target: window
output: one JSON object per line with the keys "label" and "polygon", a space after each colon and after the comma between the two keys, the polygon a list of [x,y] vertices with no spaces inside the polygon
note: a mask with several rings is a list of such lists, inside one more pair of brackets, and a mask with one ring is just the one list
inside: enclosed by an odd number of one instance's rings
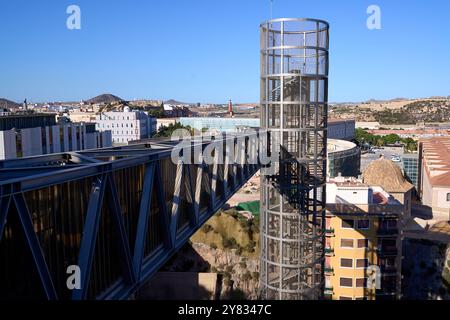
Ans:
{"label": "window", "polygon": [[341,228],[342,226],[342,228],[351,229],[354,227],[354,220],[350,219],[343,219],[342,222]]}
{"label": "window", "polygon": [[358,248],[368,248],[368,239],[359,239],[358,238],[357,243]]}
{"label": "window", "polygon": [[353,248],[353,239],[341,239],[341,247],[344,248]]}
{"label": "window", "polygon": [[367,268],[368,266],[368,259],[357,259],[356,263],[356,267],[359,268]]}
{"label": "window", "polygon": [[363,288],[367,287],[367,278],[358,278],[360,279],[356,279],[356,287],[359,288]]}
{"label": "window", "polygon": [[369,229],[370,225],[370,221],[368,219],[366,220],[357,220],[357,228],[360,229]]}
{"label": "window", "polygon": [[350,297],[347,297],[341,296],[340,295],[339,300],[354,300]]}
{"label": "window", "polygon": [[385,230],[390,230],[397,229],[397,220],[393,219],[382,219],[380,225],[380,229]]}
{"label": "window", "polygon": [[353,279],[351,278],[340,278],[340,286],[343,287],[353,287]]}
{"label": "window", "polygon": [[367,300],[367,298],[365,297],[356,297],[355,300]]}
{"label": "window", "polygon": [[352,268],[353,266],[353,261],[352,259],[342,258],[341,259],[341,267],[344,268]]}
{"label": "window", "polygon": [[447,193],[446,199],[447,197],[447,202],[450,202],[450,193]]}

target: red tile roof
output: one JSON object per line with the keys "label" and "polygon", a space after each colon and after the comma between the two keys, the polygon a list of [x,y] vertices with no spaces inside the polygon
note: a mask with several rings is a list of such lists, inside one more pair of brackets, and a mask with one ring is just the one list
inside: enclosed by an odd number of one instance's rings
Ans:
{"label": "red tile roof", "polygon": [[434,186],[439,186],[450,187],[450,137],[433,137],[435,138],[424,139],[420,140],[422,150],[423,162],[425,168],[425,172],[429,177],[430,183]]}

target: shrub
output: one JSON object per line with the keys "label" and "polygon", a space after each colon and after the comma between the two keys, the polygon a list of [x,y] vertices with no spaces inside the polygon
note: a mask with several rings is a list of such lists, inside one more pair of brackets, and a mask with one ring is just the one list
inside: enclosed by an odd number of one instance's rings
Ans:
{"label": "shrub", "polygon": [[238,245],[236,239],[232,237],[230,238],[224,237],[222,240],[223,247],[229,249],[237,249],[238,247]]}
{"label": "shrub", "polygon": [[252,279],[252,276],[250,272],[248,271],[244,273],[241,278],[244,281],[248,281]]}
{"label": "shrub", "polygon": [[202,229],[202,231],[206,234],[215,229],[210,225],[208,224],[204,224],[201,229]]}
{"label": "shrub", "polygon": [[246,247],[246,250],[251,253],[254,252],[255,246],[256,246],[256,242],[251,240],[251,242],[250,240]]}

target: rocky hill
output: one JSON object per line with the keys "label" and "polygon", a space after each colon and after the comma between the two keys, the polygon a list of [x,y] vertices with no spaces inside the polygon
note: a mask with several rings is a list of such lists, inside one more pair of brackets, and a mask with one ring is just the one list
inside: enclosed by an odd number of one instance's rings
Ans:
{"label": "rocky hill", "polygon": [[17,103],[4,98],[0,98],[0,108],[5,108],[12,109],[21,107],[21,105]]}
{"label": "rocky hill", "polygon": [[192,103],[181,102],[173,99],[169,99],[171,100],[168,100],[164,102],[165,104],[174,105],[192,105]]}
{"label": "rocky hill", "polygon": [[110,94],[102,94],[98,96],[97,96],[86,101],[87,103],[94,104],[110,104],[116,102],[120,102],[124,101],[123,99],[114,95]]}

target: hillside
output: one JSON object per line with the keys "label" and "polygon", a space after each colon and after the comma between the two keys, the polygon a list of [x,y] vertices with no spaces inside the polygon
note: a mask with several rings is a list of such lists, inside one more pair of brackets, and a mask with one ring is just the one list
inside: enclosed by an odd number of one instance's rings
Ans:
{"label": "hillside", "polygon": [[214,248],[225,249],[223,250],[237,249],[237,253],[240,255],[250,257],[256,257],[259,252],[259,219],[248,220],[239,215],[234,209],[227,210],[229,211],[220,212],[215,215],[196,233],[191,238],[192,243],[202,243]]}
{"label": "hillside", "polygon": [[0,108],[17,108],[21,107],[21,105],[17,103],[4,98],[0,98]]}
{"label": "hillside", "polygon": [[173,99],[169,99],[171,100],[168,100],[164,102],[165,104],[174,105],[192,105],[192,103],[188,103],[177,101]]}
{"label": "hillside", "polygon": [[109,104],[111,103],[124,101],[123,99],[114,95],[110,94],[102,94],[98,96],[90,99],[86,101],[87,103],[94,104]]}
{"label": "hillside", "polygon": [[450,121],[450,100],[445,98],[437,99],[428,98],[430,99],[406,100],[396,99],[385,102],[378,102],[370,101],[365,103],[350,105],[342,104],[331,107],[330,116],[343,119],[354,119],[357,121],[377,121],[383,124],[389,125],[394,124],[415,124],[419,122],[446,122]]}

